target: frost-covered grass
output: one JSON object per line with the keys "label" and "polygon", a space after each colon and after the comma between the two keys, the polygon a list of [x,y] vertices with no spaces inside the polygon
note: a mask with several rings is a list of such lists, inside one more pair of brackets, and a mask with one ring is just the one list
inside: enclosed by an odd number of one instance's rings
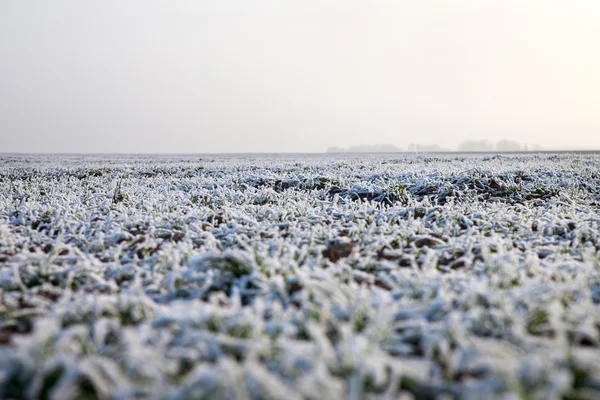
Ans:
{"label": "frost-covered grass", "polygon": [[380,399],[411,395],[418,398],[600,398],[600,155],[444,156],[353,156],[315,157],[81,157],[1,156],[0,168],[0,398],[101,398]]}

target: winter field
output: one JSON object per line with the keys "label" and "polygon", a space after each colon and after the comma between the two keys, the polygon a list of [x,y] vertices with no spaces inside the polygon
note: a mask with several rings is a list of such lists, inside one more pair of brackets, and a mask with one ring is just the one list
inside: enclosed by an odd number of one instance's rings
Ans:
{"label": "winter field", "polygon": [[396,398],[467,399],[600,399],[600,154],[481,155],[352,155],[306,156],[0,156],[0,398],[105,399],[392,399]]}

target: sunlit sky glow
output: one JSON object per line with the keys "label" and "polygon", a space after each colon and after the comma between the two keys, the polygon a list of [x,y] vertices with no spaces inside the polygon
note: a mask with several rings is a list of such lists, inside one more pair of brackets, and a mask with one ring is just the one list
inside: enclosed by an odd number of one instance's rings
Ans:
{"label": "sunlit sky glow", "polygon": [[330,146],[388,143],[405,148],[411,141],[453,147],[464,139],[506,139],[553,148],[600,148],[600,0],[464,0],[460,1],[422,0],[306,0],[116,1],[46,1],[4,0],[0,6],[0,152],[319,152]]}

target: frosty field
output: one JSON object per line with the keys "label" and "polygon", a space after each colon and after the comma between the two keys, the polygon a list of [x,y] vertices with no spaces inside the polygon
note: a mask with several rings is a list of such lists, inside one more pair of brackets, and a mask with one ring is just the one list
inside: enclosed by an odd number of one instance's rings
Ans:
{"label": "frosty field", "polygon": [[0,398],[205,399],[357,399],[428,398],[507,399],[600,398],[600,154],[481,155],[447,155],[227,156],[0,156]]}

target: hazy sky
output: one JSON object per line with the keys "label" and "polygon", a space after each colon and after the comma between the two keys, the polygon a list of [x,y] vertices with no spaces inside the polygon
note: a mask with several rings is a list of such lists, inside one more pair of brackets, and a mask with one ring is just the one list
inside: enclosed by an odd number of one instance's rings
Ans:
{"label": "hazy sky", "polygon": [[327,146],[390,143],[404,148],[411,142],[452,146],[464,139],[510,139],[552,147],[600,147],[600,1],[596,0],[300,0],[197,0],[193,1],[59,0],[48,1],[4,0],[0,2],[0,152],[235,152],[274,151],[297,152],[324,151]]}

